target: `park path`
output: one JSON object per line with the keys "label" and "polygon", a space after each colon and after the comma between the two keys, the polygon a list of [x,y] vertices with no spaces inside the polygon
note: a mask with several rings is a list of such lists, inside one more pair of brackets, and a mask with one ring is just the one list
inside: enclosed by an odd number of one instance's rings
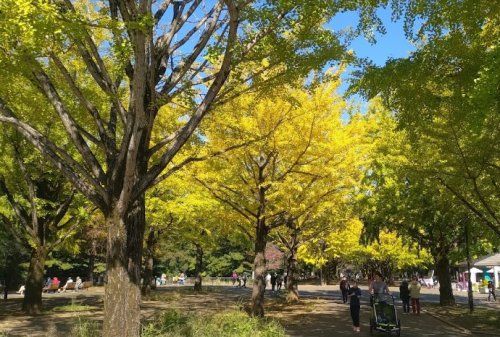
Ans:
{"label": "park path", "polygon": [[[327,301],[324,305],[320,305],[311,312],[303,314],[289,315],[282,320],[286,328],[288,334],[292,337],[325,337],[348,336],[370,336],[369,327],[370,308],[366,305],[362,305],[361,318],[361,333],[353,333],[349,311],[349,305],[338,302]],[[400,318],[402,326],[402,331],[401,336],[416,337],[450,337],[467,336],[461,332],[447,325],[427,314],[423,313],[419,316],[413,315],[401,315]],[[373,336],[388,336],[385,334],[375,332]]]}
{"label": "park path", "polygon": [[[300,285],[299,290],[302,299],[315,299],[316,307],[308,313],[302,314],[291,314],[281,320],[291,337],[307,337],[364,336],[370,336],[369,327],[370,312],[368,291],[366,286],[361,286],[363,296],[361,301],[362,305],[360,321],[362,333],[353,333],[348,304],[342,304],[338,285],[319,286],[315,285]],[[415,337],[449,337],[472,336],[433,317],[425,312],[425,303],[439,303],[439,289],[422,289],[422,303],[423,311],[421,316],[402,314],[400,303],[396,301],[398,309],[398,315],[402,325],[402,336]],[[493,303],[486,301],[486,295],[475,294],[475,305],[500,310],[499,302]],[[463,293],[455,293],[456,303],[467,303],[467,294]],[[389,288],[396,299],[399,298],[398,288]],[[374,336],[388,336],[382,333],[374,333]]]}
{"label": "park path", "polygon": [[[301,292],[302,300],[300,304],[289,306],[278,297],[270,293],[266,294],[267,315],[276,319],[282,323],[290,337],[325,337],[348,336],[369,336],[369,307],[366,302],[366,298],[362,301],[361,324],[361,333],[352,332],[348,305],[340,303],[340,294],[335,286],[322,287],[316,286],[301,286]],[[44,301],[46,309],[71,303],[72,298],[82,304],[93,306],[91,311],[72,313],[59,313],[49,312],[37,317],[26,317],[19,311],[20,303],[20,298],[13,298],[0,304],[0,331],[5,330],[10,331],[9,336],[49,336],[53,337],[68,336],[69,328],[76,317],[85,317],[95,320],[102,320],[102,288],[83,293],[77,294],[72,293],[51,295],[44,295]],[[147,319],[162,310],[169,308],[178,308],[184,311],[219,311],[227,309],[234,309],[249,301],[251,289],[245,289],[229,287],[215,287],[210,291],[199,294],[193,293],[188,287],[168,287],[155,292],[161,297],[157,299],[168,298],[167,302],[162,300],[144,301],[142,308],[143,317]],[[402,336],[415,337],[459,337],[468,335],[424,313],[419,316],[407,315],[400,315],[402,326]],[[377,332],[374,336],[387,336]]]}

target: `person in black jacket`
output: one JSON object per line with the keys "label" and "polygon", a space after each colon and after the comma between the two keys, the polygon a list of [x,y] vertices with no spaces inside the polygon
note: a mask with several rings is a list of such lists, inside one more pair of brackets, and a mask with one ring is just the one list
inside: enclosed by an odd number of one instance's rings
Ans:
{"label": "person in black jacket", "polygon": [[276,272],[273,272],[271,275],[271,280],[272,290],[274,293],[276,289],[276,285],[277,277]]}
{"label": "person in black jacket", "polygon": [[349,288],[350,288],[349,284],[345,277],[342,277],[342,279],[339,284],[341,293],[342,295],[342,299],[343,303],[346,303],[348,298],[347,297]]}
{"label": "person in black jacket", "polygon": [[409,283],[405,280],[403,280],[400,286],[400,299],[402,300],[403,306],[403,313],[409,313],[410,311],[410,303],[409,305],[410,299]]}
{"label": "person in black jacket", "polygon": [[358,287],[357,282],[353,282],[352,286],[349,288],[347,297],[348,296],[350,300],[350,310],[351,316],[353,323],[353,331],[356,332],[360,332],[360,301],[361,291]]}

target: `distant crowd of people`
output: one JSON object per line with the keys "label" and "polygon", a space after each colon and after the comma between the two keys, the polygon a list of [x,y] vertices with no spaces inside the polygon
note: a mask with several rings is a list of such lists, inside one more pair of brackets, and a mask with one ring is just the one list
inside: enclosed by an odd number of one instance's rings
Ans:
{"label": "distant crowd of people", "polygon": [[83,288],[83,282],[82,280],[78,275],[75,282],[72,278],[73,277],[68,277],[64,286],[60,287],[59,287],[61,282],[60,281],[57,277],[53,277],[53,278],[48,277],[44,285],[44,290],[48,291],[52,291],[52,289],[57,289],[57,292],[66,292],[66,290],[70,287],[76,291],[84,289]]}
{"label": "distant crowd of people", "polygon": [[246,285],[248,277],[246,273],[243,273],[240,275],[235,271],[234,270],[231,276],[232,285],[236,287],[236,283],[238,283],[237,287],[247,288],[246,287]]}
{"label": "distant crowd of people", "polygon": [[[73,290],[78,291],[83,289],[84,285],[82,280],[78,275],[75,282],[72,277],[68,277],[64,285],[65,286],[60,287],[61,281],[56,277],[48,277],[45,281],[43,285],[43,292],[66,292],[69,287]],[[21,295],[25,294],[26,289],[25,285],[21,285],[16,293]]]}
{"label": "distant crowd of people", "polygon": [[[173,285],[174,284],[181,285],[185,285],[187,277],[185,273],[181,272],[178,274],[173,275],[171,280]],[[168,281],[167,280],[167,274],[163,273],[159,276],[155,277],[154,281],[156,286],[162,286],[167,285]]]}
{"label": "distant crowd of people", "polygon": [[282,275],[276,272],[271,272],[273,273],[267,273],[265,280],[266,280],[266,289],[267,287],[271,288],[272,293],[273,292],[280,291],[282,288],[284,283],[286,289],[287,276],[286,272]]}

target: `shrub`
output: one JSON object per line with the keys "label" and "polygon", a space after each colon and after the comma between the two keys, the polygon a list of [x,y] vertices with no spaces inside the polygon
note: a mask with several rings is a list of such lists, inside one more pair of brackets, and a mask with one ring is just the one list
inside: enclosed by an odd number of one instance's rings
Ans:
{"label": "shrub", "polygon": [[161,314],[153,321],[143,327],[142,337],[243,337],[284,337],[285,333],[283,327],[276,322],[272,320],[250,317],[244,312],[236,310],[213,314],[202,314],[198,315],[188,314],[184,314],[177,310],[168,310]]}
{"label": "shrub", "polygon": [[101,332],[100,327],[98,322],[90,320],[79,318],[77,321],[73,326],[69,335],[71,336],[78,337],[97,337],[101,336]]}

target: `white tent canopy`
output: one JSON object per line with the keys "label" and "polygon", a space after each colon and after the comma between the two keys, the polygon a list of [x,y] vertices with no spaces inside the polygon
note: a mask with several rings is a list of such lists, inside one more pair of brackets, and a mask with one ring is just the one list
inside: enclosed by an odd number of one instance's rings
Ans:
{"label": "white tent canopy", "polygon": [[[493,274],[493,276],[496,287],[499,287],[500,275],[500,253],[495,253],[497,254],[492,254],[478,258],[471,262],[471,274],[470,278],[473,283],[477,282],[476,274],[485,272]],[[467,262],[465,261],[457,265],[462,269],[467,267]],[[476,268],[478,267],[483,267],[483,269]],[[469,273],[466,270],[465,273]],[[489,268],[489,270],[485,269]]]}

